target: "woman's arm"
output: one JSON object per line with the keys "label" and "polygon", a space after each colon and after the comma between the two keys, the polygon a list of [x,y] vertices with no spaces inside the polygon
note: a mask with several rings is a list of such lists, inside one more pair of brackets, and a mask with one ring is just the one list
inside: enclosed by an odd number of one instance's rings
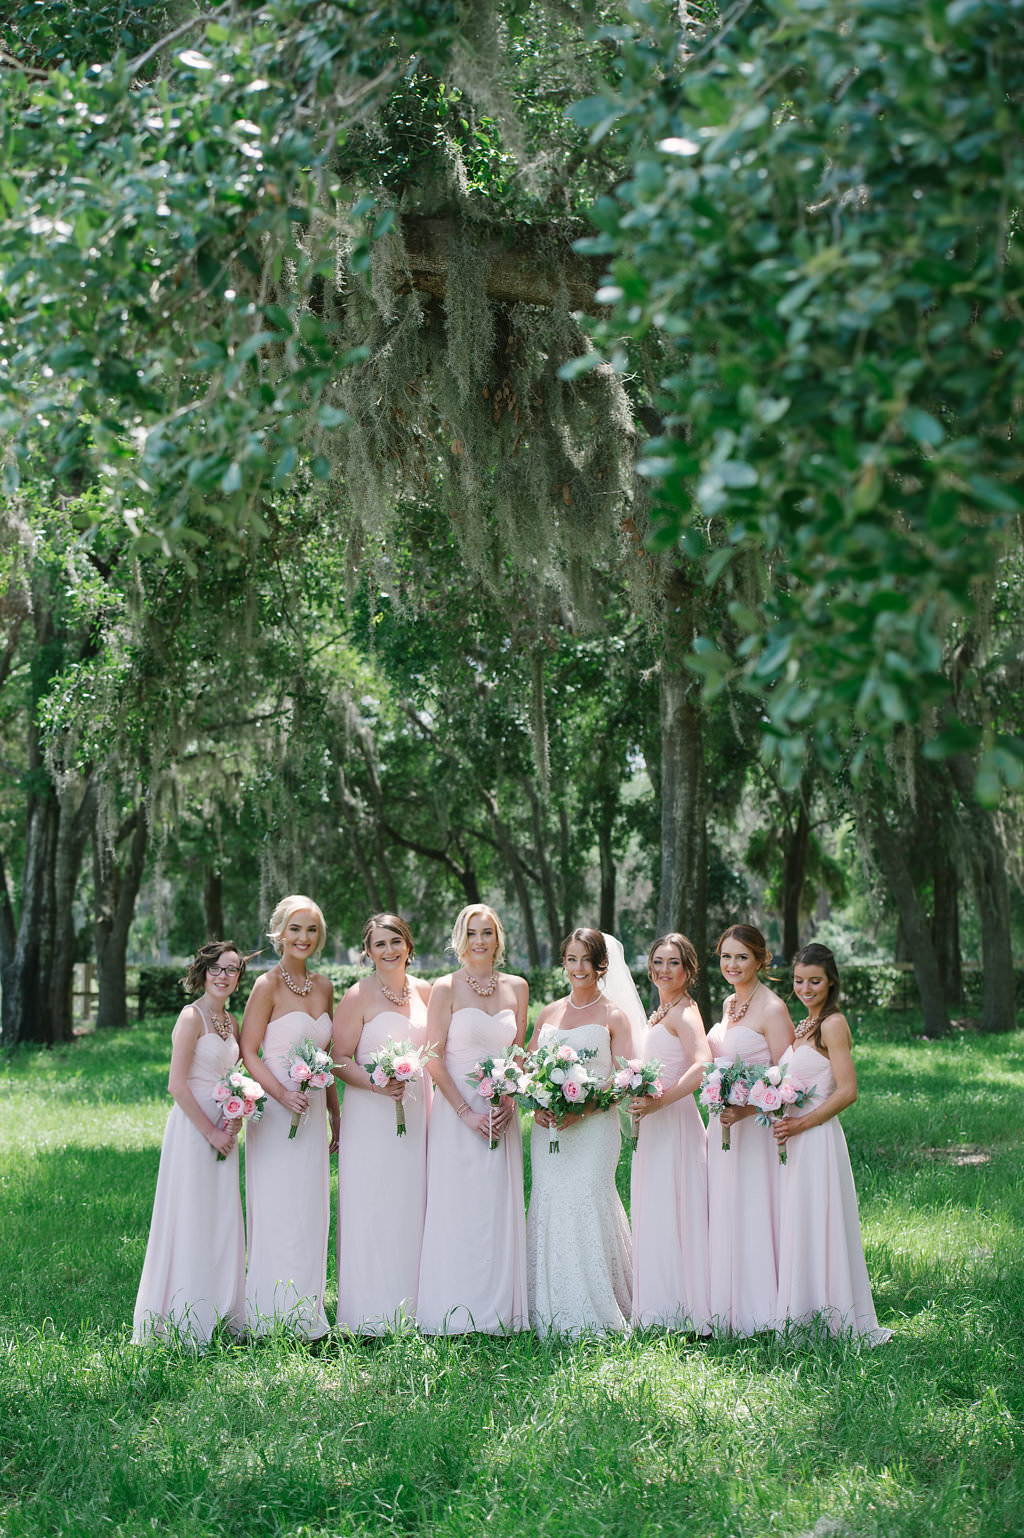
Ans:
{"label": "woman's arm", "polygon": [[197,1130],[218,1153],[227,1155],[235,1144],[238,1123],[225,1126],[212,1119],[200,1105],[188,1084],[188,1077],[192,1067],[196,1044],[203,1032],[203,1019],[195,1005],[189,1005],[180,1013],[172,1032],[172,1053],[169,1071],[168,1088],[177,1105]]}
{"label": "woman's arm", "polygon": [[775,1121],[772,1132],[781,1147],[793,1136],[827,1122],[857,1100],[857,1079],[852,1054],[852,1038],[847,1019],[841,1014],[834,1014],[824,1021],[821,1028],[822,1044],[829,1058],[836,1083],[835,1089],[819,1104],[803,1115],[781,1117]]}
{"label": "woman's arm", "polygon": [[275,986],[270,974],[258,979],[250,995],[243,1017],[241,1032],[241,1054],[248,1073],[263,1086],[268,1095],[294,1114],[302,1114],[308,1107],[308,1097],[301,1091],[281,1083],[265,1064],[260,1052],[273,1007]]}

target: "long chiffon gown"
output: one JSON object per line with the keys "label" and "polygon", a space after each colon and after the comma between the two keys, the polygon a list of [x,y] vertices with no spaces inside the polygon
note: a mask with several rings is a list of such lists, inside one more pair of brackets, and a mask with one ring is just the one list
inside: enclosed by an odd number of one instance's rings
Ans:
{"label": "long chiffon gown", "polygon": [[[779,1244],[777,1328],[781,1331],[790,1325],[814,1325],[827,1334],[851,1333],[877,1345],[889,1339],[891,1332],[878,1326],[861,1240],[857,1199],[847,1145],[838,1117],[797,1135],[786,1143],[787,1162],[783,1171]],[[815,1089],[815,1097],[792,1115],[803,1115],[834,1091],[835,1080],[829,1058],[808,1042],[787,1048],[782,1058],[793,1080]]]}
{"label": "long chiffon gown", "polygon": [[[632,1319],[636,1325],[673,1327],[703,1334],[710,1330],[706,1132],[693,1095],[655,1111],[640,1120],[631,1176],[631,1207],[633,1274]],[[663,1062],[661,1077],[665,1092],[670,1090],[693,1064],[679,1038],[660,1023],[647,1032],[641,1056]]]}
{"label": "long chiffon gown", "polygon": [[[530,1322],[537,1334],[574,1337],[591,1332],[622,1331],[630,1318],[632,1265],[629,1225],[614,1183],[621,1143],[618,1115],[610,1111],[592,1114],[558,1132],[559,1152],[550,1152],[548,1130],[535,1124],[531,1136],[532,1187],[527,1225],[527,1258]],[[611,1075],[612,1061],[608,1029],[601,1023],[587,1022],[567,1032],[547,1025],[540,1031],[539,1046],[564,1041],[577,1049],[596,1049],[597,1056],[586,1063],[587,1070],[603,1080]]]}
{"label": "long chiffon gown", "polygon": [[[712,1117],[707,1137],[709,1232],[709,1300],[713,1324],[718,1331],[747,1335],[772,1328],[776,1320],[780,1189],[780,1164],[772,1132],[749,1117],[732,1126],[730,1151],[722,1150],[720,1124]],[[713,1056],[767,1067],[771,1060],[769,1044],[761,1034],[740,1023],[729,1025],[723,1021],[715,1025],[707,1037]]]}
{"label": "long chiffon gown", "polygon": [[[244,1322],[244,1247],[237,1144],[223,1161],[176,1103],[170,1112],[163,1139],[149,1239],[134,1312],[132,1341],[139,1344],[149,1335],[177,1334],[200,1344],[207,1343],[219,1321],[238,1331]],[[212,1121],[219,1121],[218,1108],[212,1097],[213,1086],[238,1060],[237,1042],[208,1031],[197,1039],[187,1085]]]}
{"label": "long chiffon gown", "polygon": [[[330,1208],[328,1143],[324,1091],[309,1091],[310,1107],[301,1120],[293,1140],[288,1137],[293,1114],[268,1094],[262,1119],[246,1131],[246,1208],[248,1239],[248,1268],[246,1280],[246,1312],[249,1331],[257,1336],[280,1324],[308,1339],[318,1339],[328,1332],[324,1301]],[[266,1066],[282,1085],[289,1085],[288,1054],[290,1047],[309,1037],[321,1048],[330,1048],[332,1019],[326,1012],[316,1019],[298,1008],[269,1022],[260,1053]]]}
{"label": "long chiffon gown", "polygon": [[[525,1329],[527,1315],[522,1140],[517,1117],[494,1150],[461,1120],[441,1093],[433,1095],[428,1142],[427,1200],[416,1316],[424,1334],[509,1333]],[[475,1114],[488,1107],[465,1077],[482,1057],[504,1055],[516,1039],[515,1013],[508,1008],[491,1015],[474,1006],[453,1010],[446,1041],[445,1064],[455,1085]]]}
{"label": "long chiffon gown", "polygon": [[[407,1084],[402,1103],[405,1109],[406,1135],[397,1136],[395,1101],[348,1084],[344,1091],[340,1130],[338,1210],[338,1327],[367,1335],[383,1333],[403,1315],[415,1315],[426,1200],[426,1172],[429,1081],[420,1077]],[[398,1011],[383,1011],[363,1026],[354,1059],[363,1067],[388,1039],[425,1044],[426,1023],[414,1025]]]}

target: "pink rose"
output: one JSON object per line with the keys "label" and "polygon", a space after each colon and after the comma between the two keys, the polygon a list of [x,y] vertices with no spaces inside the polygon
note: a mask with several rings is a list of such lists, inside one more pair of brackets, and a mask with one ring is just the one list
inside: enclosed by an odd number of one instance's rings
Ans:
{"label": "pink rose", "polygon": [[239,1117],[243,1114],[245,1103],[242,1097],[235,1095],[231,1095],[223,1102],[222,1111],[225,1119],[232,1120]]}
{"label": "pink rose", "polygon": [[311,1070],[308,1064],[302,1060],[297,1060],[291,1065],[290,1072],[290,1078],[298,1083],[303,1083],[311,1077]]}
{"label": "pink rose", "polygon": [[778,1086],[782,1078],[782,1069],[776,1064],[772,1064],[767,1068],[765,1076],[772,1085]]}
{"label": "pink rose", "polygon": [[567,1043],[563,1043],[556,1050],[556,1057],[562,1061],[574,1061],[577,1055],[574,1050]]}
{"label": "pink rose", "polygon": [[747,1104],[750,1092],[747,1085],[742,1080],[737,1080],[732,1086],[728,1095],[728,1104],[735,1106],[743,1106]]}
{"label": "pink rose", "polygon": [[659,1076],[652,1083],[650,1091],[652,1097],[659,1098],[663,1093],[663,1083]]}
{"label": "pink rose", "polygon": [[707,1107],[712,1106],[718,1106],[722,1104],[722,1094],[720,1082],[711,1077],[705,1084],[700,1094],[700,1102]]}
{"label": "pink rose", "polygon": [[782,1101],[786,1104],[793,1104],[796,1100],[799,1092],[797,1087],[788,1081],[784,1081],[779,1087],[779,1090]]}
{"label": "pink rose", "polygon": [[494,1084],[492,1079],[486,1076],[478,1083],[478,1092],[480,1096],[486,1100],[490,1100],[494,1093]]}
{"label": "pink rose", "polygon": [[377,1087],[381,1088],[386,1087],[389,1081],[388,1074],[381,1065],[377,1065],[370,1074],[371,1082]]}
{"label": "pink rose", "polygon": [[614,1076],[613,1082],[616,1089],[624,1089],[630,1087],[632,1077],[628,1069],[618,1070]]}
{"label": "pink rose", "polygon": [[406,1082],[412,1078],[416,1071],[416,1063],[409,1057],[403,1057],[396,1060],[394,1064],[394,1076],[398,1081]]}
{"label": "pink rose", "polygon": [[256,1101],[250,1098],[245,1098],[243,1106],[243,1114],[246,1118],[251,1117],[256,1107]]}
{"label": "pink rose", "polygon": [[317,1071],[312,1074],[309,1082],[311,1088],[322,1089],[328,1086],[331,1081],[331,1075],[321,1071]]}
{"label": "pink rose", "polygon": [[574,1079],[567,1079],[562,1086],[562,1094],[566,1101],[574,1103],[584,1098],[584,1092],[582,1087]]}
{"label": "pink rose", "polygon": [[783,1102],[779,1088],[772,1084],[768,1083],[763,1085],[759,1102],[761,1108],[766,1112],[774,1112],[780,1109]]}
{"label": "pink rose", "polygon": [[635,1073],[640,1072],[644,1066],[642,1060],[636,1059],[629,1059],[627,1062],[627,1067]]}
{"label": "pink rose", "polygon": [[225,1101],[228,1097],[230,1093],[230,1088],[225,1084],[220,1082],[213,1087],[212,1096],[215,1101],[219,1103]]}

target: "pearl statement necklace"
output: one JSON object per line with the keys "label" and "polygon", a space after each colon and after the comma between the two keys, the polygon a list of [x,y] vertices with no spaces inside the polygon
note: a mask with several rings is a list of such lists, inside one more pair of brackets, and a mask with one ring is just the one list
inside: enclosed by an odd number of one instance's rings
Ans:
{"label": "pearl statement necklace", "polygon": [[742,1005],[738,1005],[735,993],[729,1003],[729,1013],[730,1023],[734,1024],[743,1019],[749,1008],[753,998],[761,985],[759,978],[751,993]]}
{"label": "pearl statement necklace", "polygon": [[669,1002],[660,1004],[648,1017],[648,1026],[652,1028],[660,1023],[672,1009],[687,996],[685,991]]}
{"label": "pearl statement necklace", "polygon": [[298,997],[306,997],[313,988],[313,978],[307,975],[304,983],[300,985],[293,981],[290,975],[279,962],[279,971],[287,987]]}
{"label": "pearl statement necklace", "polygon": [[223,1009],[218,1012],[211,1010],[209,1014],[200,1007],[200,1012],[212,1030],[223,1040],[227,1040],[232,1033],[232,1021],[227,1012]]}
{"label": "pearl statement necklace", "polygon": [[593,1006],[601,1001],[601,995],[599,991],[594,997],[581,1004],[574,1001],[571,995],[567,999],[569,1006],[575,1009],[580,1010],[592,1008]]}
{"label": "pearl statement necklace", "polygon": [[407,1004],[410,997],[410,986],[408,980],[404,981],[402,990],[400,995],[394,994],[378,975],[377,981],[386,999],[397,1007],[403,1007]]}
{"label": "pearl statement necklace", "polygon": [[469,973],[467,969],[463,968],[466,980],[473,992],[478,996],[484,998],[491,997],[495,992],[498,981],[498,973],[494,971],[486,984],[481,984]]}
{"label": "pearl statement necklace", "polygon": [[823,1021],[827,1016],[823,1014],[818,1016],[808,1016],[794,1027],[794,1034],[797,1039],[802,1039],[810,1036],[818,1031]]}

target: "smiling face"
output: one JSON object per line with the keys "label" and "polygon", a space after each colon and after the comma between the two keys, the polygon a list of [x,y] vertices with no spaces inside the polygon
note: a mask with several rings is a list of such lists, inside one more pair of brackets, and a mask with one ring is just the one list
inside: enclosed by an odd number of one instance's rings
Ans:
{"label": "smiling face", "polygon": [[576,942],[571,942],[566,948],[563,958],[563,967],[571,987],[581,992],[585,992],[591,988],[596,987],[598,975],[595,970],[591,957],[586,947]]}
{"label": "smiling face", "polygon": [[734,936],[722,941],[719,955],[721,971],[725,980],[734,990],[752,986],[756,980],[759,968],[757,955]]}
{"label": "smiling face", "polygon": [[287,967],[289,963],[295,966],[305,966],[308,959],[312,957],[318,945],[320,937],[320,926],[317,916],[311,909],[299,908],[291,914],[285,924],[281,939],[281,951],[282,961]]}
{"label": "smiling face", "polygon": [[410,957],[410,948],[404,937],[397,931],[385,926],[373,925],[365,944],[366,952],[371,962],[378,971],[388,974],[403,973]]}
{"label": "smiling face", "polygon": [[207,966],[204,985],[207,996],[222,1009],[238,985],[242,967],[242,959],[238,952],[231,948],[226,948]]}
{"label": "smiling face", "polygon": [[688,971],[677,944],[666,942],[656,948],[651,958],[649,969],[652,980],[658,988],[672,994],[685,991],[689,983]]}
{"label": "smiling face", "polygon": [[830,988],[830,980],[822,966],[817,964],[797,964],[794,968],[793,986],[795,994],[811,1016],[819,1016],[827,1000]]}
{"label": "smiling face", "polygon": [[498,937],[496,927],[486,912],[482,910],[469,915],[466,925],[465,951],[462,959],[470,966],[480,968],[493,967],[498,945]]}

